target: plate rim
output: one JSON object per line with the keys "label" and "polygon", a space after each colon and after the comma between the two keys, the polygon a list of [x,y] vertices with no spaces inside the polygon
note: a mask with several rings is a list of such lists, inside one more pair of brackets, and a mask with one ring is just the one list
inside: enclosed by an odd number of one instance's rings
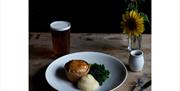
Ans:
{"label": "plate rim", "polygon": [[125,69],[125,72],[126,74],[123,81],[117,86],[110,90],[111,91],[115,90],[121,86],[122,86],[122,85],[126,80],[128,75],[128,71],[125,65],[121,60],[121,59],[118,58],[109,54],[104,53],[102,52],[88,51],[83,51],[81,52],[73,52],[63,56],[59,57],[51,62],[46,69],[45,73],[45,77],[48,84],[55,89],[57,90],[59,89],[57,89],[50,84],[47,79],[47,71],[51,65],[52,65],[61,58],[64,57],[76,54],[87,53],[94,53],[92,54],[96,53],[94,54],[100,54],[101,55],[110,57],[114,59],[120,63]]}

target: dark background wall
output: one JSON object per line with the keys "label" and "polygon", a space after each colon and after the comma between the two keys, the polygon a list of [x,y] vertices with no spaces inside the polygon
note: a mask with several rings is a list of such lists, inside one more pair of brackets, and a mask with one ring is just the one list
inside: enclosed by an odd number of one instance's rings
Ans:
{"label": "dark background wall", "polygon": [[[71,22],[72,28],[71,27],[71,32],[77,33],[78,32],[84,32],[89,33],[87,32],[100,33],[122,33],[122,29],[120,29],[120,24],[122,12],[123,14],[126,7],[126,3],[125,5],[124,0],[29,0],[29,31],[38,32],[49,32],[49,25],[52,21],[59,20],[65,20]],[[140,7],[140,11],[142,11],[146,13],[150,19],[151,22],[151,0],[145,0],[145,3],[142,4],[144,5]],[[146,23],[146,29],[144,33],[151,33],[151,28],[150,24]]]}

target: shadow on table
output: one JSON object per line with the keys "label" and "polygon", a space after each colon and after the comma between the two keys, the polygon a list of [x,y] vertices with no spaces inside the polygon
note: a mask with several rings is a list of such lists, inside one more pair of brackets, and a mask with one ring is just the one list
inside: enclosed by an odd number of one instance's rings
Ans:
{"label": "shadow on table", "polygon": [[52,49],[44,47],[35,46],[33,45],[29,45],[29,56],[31,59],[39,57],[37,58],[54,58],[52,56],[54,55],[52,55],[53,53]]}
{"label": "shadow on table", "polygon": [[128,64],[125,64],[125,66],[127,69],[127,71],[131,71],[131,70]]}
{"label": "shadow on table", "polygon": [[33,76],[29,78],[30,88],[29,86],[29,91],[58,91],[56,90],[49,85],[46,80],[45,76],[45,72],[48,65],[46,66],[45,66],[34,75]]}

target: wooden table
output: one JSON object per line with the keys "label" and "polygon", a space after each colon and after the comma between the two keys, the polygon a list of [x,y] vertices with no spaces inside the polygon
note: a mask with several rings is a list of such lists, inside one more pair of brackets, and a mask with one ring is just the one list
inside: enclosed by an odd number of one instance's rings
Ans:
{"label": "wooden table", "polygon": [[[128,69],[128,61],[129,53],[127,49],[127,43],[128,43],[127,39],[127,35],[123,34],[117,34],[111,33],[113,34],[97,33],[72,33],[71,36],[71,53],[75,52],[86,51],[93,51],[106,53],[116,57],[122,60],[127,67],[128,71],[128,76],[124,84],[116,90],[114,91],[130,91],[137,80],[139,78],[143,78],[145,82],[151,79],[151,35],[149,34],[143,34],[142,47],[144,49],[142,49],[144,53],[145,63],[143,70],[140,72],[133,72]],[[44,33],[30,32],[29,35],[29,90],[32,91],[56,91],[50,86],[49,86],[45,79],[45,73],[44,73],[48,65],[54,60],[51,55],[52,55],[52,49],[51,34],[49,33]],[[147,91],[151,91],[151,86],[144,90]]]}

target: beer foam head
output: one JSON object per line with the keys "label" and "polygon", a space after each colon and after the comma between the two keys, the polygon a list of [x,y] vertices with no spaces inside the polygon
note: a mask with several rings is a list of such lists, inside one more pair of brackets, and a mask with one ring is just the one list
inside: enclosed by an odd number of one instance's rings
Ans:
{"label": "beer foam head", "polygon": [[58,31],[65,31],[69,29],[70,29],[71,25],[69,22],[65,21],[55,21],[51,23],[50,26],[53,30]]}

